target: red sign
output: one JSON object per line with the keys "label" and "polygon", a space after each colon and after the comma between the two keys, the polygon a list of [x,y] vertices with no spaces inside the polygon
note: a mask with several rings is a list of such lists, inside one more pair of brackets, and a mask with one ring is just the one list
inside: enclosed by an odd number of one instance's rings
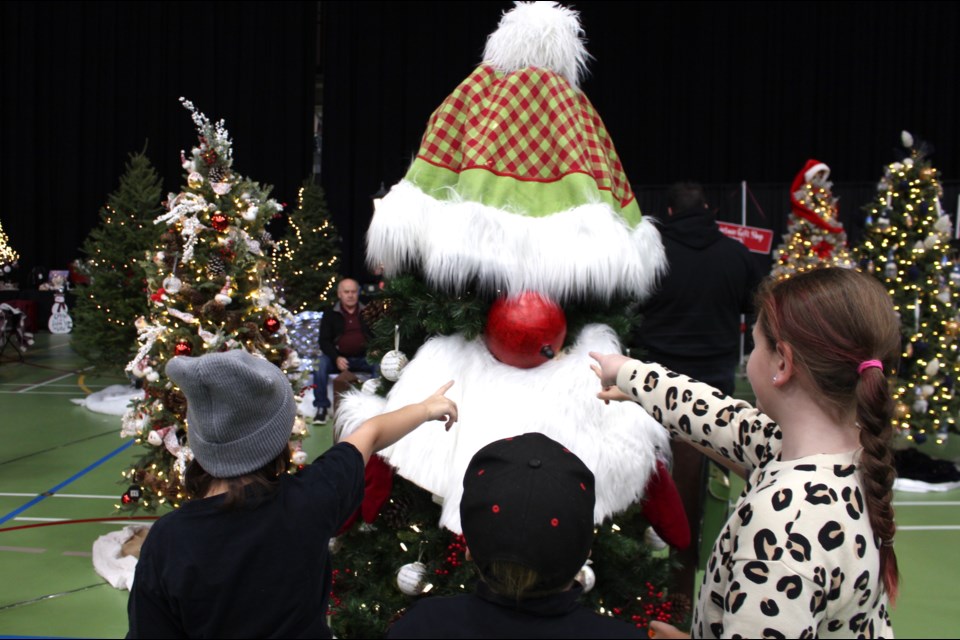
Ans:
{"label": "red sign", "polygon": [[771,230],[719,221],[717,223],[721,232],[725,235],[744,244],[751,252],[763,254],[769,254],[772,248],[773,232]]}

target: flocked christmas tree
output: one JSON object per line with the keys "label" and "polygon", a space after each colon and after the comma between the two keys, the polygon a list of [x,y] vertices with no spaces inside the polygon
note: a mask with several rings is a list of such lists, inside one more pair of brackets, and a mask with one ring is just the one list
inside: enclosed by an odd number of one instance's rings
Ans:
{"label": "flocked christmas tree", "polygon": [[602,613],[621,617],[642,627],[655,618],[682,623],[689,603],[668,593],[671,551],[646,544],[648,524],[674,542],[689,532],[681,507],[651,487],[669,476],[657,456],[668,448],[663,429],[633,403],[598,403],[598,380],[590,369],[588,351],[621,351],[619,337],[630,331],[625,302],[649,293],[664,256],[656,229],[640,212],[603,122],[577,84],[587,58],[576,13],[550,3],[517,3],[488,41],[483,63],[434,111],[408,175],[379,202],[368,232],[367,259],[370,268],[382,267],[388,281],[382,297],[363,310],[376,335],[367,354],[380,360],[383,379],[379,394],[353,390],[340,400],[335,428],[346,434],[366,418],[424,398],[449,379],[456,382],[446,394],[459,405],[459,422],[446,434],[440,424],[426,424],[381,454],[391,466],[374,457],[367,468],[367,488],[358,520],[335,540],[331,627],[341,638],[382,637],[390,621],[418,598],[472,591],[477,575],[465,558],[458,511],[464,468],[475,450],[496,439],[536,430],[558,441],[582,458],[597,478],[596,537],[591,560],[579,573],[586,600]]}
{"label": "flocked christmas tree", "polygon": [[7,277],[16,267],[18,262],[19,256],[9,243],[9,239],[3,228],[2,223],[0,223],[0,277]]}
{"label": "flocked christmas tree", "polygon": [[[193,355],[242,348],[266,358],[288,373],[295,391],[299,391],[303,381],[297,369],[297,353],[288,346],[285,322],[290,313],[278,303],[271,287],[267,246],[272,242],[264,230],[265,224],[282,206],[268,197],[269,190],[233,171],[232,143],[222,120],[213,124],[188,101],[180,98],[198,128],[199,140],[190,157],[181,157],[187,183],[179,194],[168,194],[164,213],[155,220],[163,229],[161,240],[144,263],[151,313],[137,321],[139,349],[126,370],[144,380],[145,399],[135,402],[122,419],[122,436],[134,436],[139,455],[123,475],[128,486],[118,507],[123,510],[145,509],[151,511],[162,505],[178,506],[183,499],[182,475],[192,455],[186,442],[185,397],[164,374],[166,362],[176,355]],[[298,416],[291,433],[294,451],[291,469],[305,461],[306,455],[298,446],[306,432],[305,422]]]}
{"label": "flocked christmas tree", "polygon": [[158,243],[162,228],[153,221],[162,211],[162,181],[144,151],[131,155],[116,191],[110,194],[99,214],[100,222],[89,234],[81,249],[86,258],[81,264],[88,283],[78,286],[76,303],[72,311],[74,323],[71,335],[71,345],[76,352],[98,368],[122,371],[136,350],[136,319],[149,313],[149,300],[145,294],[146,274],[142,261],[145,254]]}
{"label": "flocked christmas tree", "polygon": [[960,371],[958,344],[960,337],[959,299],[960,268],[949,259],[951,221],[941,208],[942,189],[924,144],[915,144],[913,137],[906,131],[901,135],[907,156],[887,166],[878,184],[876,200],[864,207],[866,218],[865,238],[859,250],[861,266],[880,280],[887,288],[901,317],[903,344],[900,366],[894,379],[895,416],[894,423],[905,437],[921,444],[931,437],[942,443],[950,430],[955,430],[960,401],[956,386]]}
{"label": "flocked christmas tree", "polygon": [[272,256],[274,272],[278,279],[278,292],[281,296],[287,309],[296,314],[304,311],[324,309],[336,301],[335,289],[338,276],[338,265],[340,258],[340,239],[331,221],[322,187],[309,180],[299,190],[297,209],[289,214],[289,225],[283,237],[277,241]]}
{"label": "flocked christmas tree", "polygon": [[855,261],[847,245],[846,234],[838,218],[837,198],[832,194],[832,183],[829,179],[830,168],[817,160],[808,160],[805,166],[797,175],[792,183],[790,196],[792,209],[783,238],[783,242],[774,252],[775,261],[771,273],[778,279],[783,279],[803,271],[823,266],[850,268],[855,267]]}

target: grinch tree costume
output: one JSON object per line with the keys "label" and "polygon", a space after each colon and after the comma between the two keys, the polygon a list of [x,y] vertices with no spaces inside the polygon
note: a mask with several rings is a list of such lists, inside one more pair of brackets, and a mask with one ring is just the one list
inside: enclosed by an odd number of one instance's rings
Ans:
{"label": "grinch tree costume", "polygon": [[596,475],[595,519],[598,523],[646,497],[647,517],[665,540],[681,546],[689,543],[689,529],[668,474],[662,472],[669,450],[667,433],[634,403],[605,404],[595,397],[600,389],[588,352],[621,352],[617,334],[605,324],[588,324],[575,336],[567,336],[562,310],[565,304],[644,298],[651,292],[666,261],[659,234],[650,220],[642,216],[607,129],[578,84],[588,58],[576,13],[551,3],[518,3],[488,39],[483,61],[432,114],[417,155],[404,178],[378,203],[367,237],[367,262],[390,278],[416,272],[434,289],[451,295],[496,297],[482,337],[436,336],[427,341],[403,369],[386,397],[355,390],[343,398],[336,419],[338,432],[348,433],[372,416],[421,400],[450,379],[456,382],[446,395],[458,403],[460,420],[448,434],[440,423],[428,424],[380,453],[399,474],[443,499],[440,525],[460,533],[459,509],[464,471],[474,452],[492,441],[528,432],[541,432],[572,450]]}

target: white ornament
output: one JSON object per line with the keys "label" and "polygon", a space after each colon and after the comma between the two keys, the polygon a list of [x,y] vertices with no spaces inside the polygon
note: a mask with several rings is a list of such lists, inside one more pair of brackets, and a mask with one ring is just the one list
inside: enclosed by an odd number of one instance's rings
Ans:
{"label": "white ornament", "polygon": [[399,351],[392,350],[386,353],[383,357],[380,364],[380,371],[382,376],[388,380],[395,381],[399,379],[403,369],[408,362],[406,355]]}
{"label": "white ornament", "polygon": [[940,215],[934,225],[934,228],[938,231],[942,233],[947,233],[951,231],[953,227],[953,225],[949,217],[945,215]]}
{"label": "white ornament", "polygon": [[652,548],[656,550],[661,550],[666,548],[667,544],[656,532],[652,527],[648,527],[644,535],[646,543]]}
{"label": "white ornament", "polygon": [[926,413],[928,409],[928,401],[922,397],[918,397],[914,403],[913,408],[916,413],[921,414]]}
{"label": "white ornament", "polygon": [[161,434],[156,430],[151,430],[147,438],[147,442],[152,446],[159,447],[163,442],[163,438]]}
{"label": "white ornament", "polygon": [[930,234],[924,239],[923,243],[924,249],[931,249],[937,245],[940,239],[934,234]]}
{"label": "white ornament", "polygon": [[914,141],[913,137],[908,131],[904,130],[901,133],[901,139],[902,143],[905,148],[910,148],[914,145]]}
{"label": "white ornament", "polygon": [[941,289],[937,294],[937,299],[944,304],[948,304],[951,299],[951,292],[947,289]]}
{"label": "white ornament", "polygon": [[328,549],[331,554],[335,554],[339,552],[342,547],[342,542],[339,537],[334,537],[329,540],[328,545]]}
{"label": "white ornament", "polygon": [[232,185],[228,182],[219,182],[213,184],[213,191],[218,195],[224,195],[228,193],[231,189]]}
{"label": "white ornament", "polygon": [[423,591],[423,577],[426,572],[426,568],[424,564],[420,562],[415,562],[403,565],[398,572],[396,581],[398,587],[402,593],[409,596],[420,595]]}
{"label": "white ornament", "polygon": [[61,293],[57,293],[53,296],[55,301],[52,307],[52,314],[48,322],[48,327],[51,333],[56,334],[64,334],[69,333],[72,329],[72,320],[68,313],[64,295]]}
{"label": "white ornament", "polygon": [[925,368],[925,373],[929,376],[934,376],[939,372],[940,364],[938,359],[934,358]]}
{"label": "white ornament", "polygon": [[372,395],[376,394],[380,386],[380,382],[378,378],[372,378],[367,380],[362,384],[361,389],[362,392]]}
{"label": "white ornament", "polygon": [[159,379],[159,374],[155,371],[151,371],[146,375],[146,379],[150,382],[157,382]]}
{"label": "white ornament", "polygon": [[297,465],[305,464],[308,459],[308,454],[302,450],[298,450],[293,453],[291,458],[292,462]]}
{"label": "white ornament", "polygon": [[933,385],[926,384],[928,385],[922,385],[921,390],[921,395],[926,398],[932,396],[935,391]]}
{"label": "white ornament", "polygon": [[182,281],[174,274],[169,275],[163,281],[163,286],[164,290],[168,293],[174,294],[178,293],[182,286]]}
{"label": "white ornament", "polygon": [[232,301],[231,297],[223,293],[219,293],[215,295],[215,300],[221,304],[225,306],[229,305]]}
{"label": "white ornament", "polygon": [[249,206],[242,214],[242,218],[248,222],[252,222],[257,219],[257,215],[259,210],[257,206]]}
{"label": "white ornament", "polygon": [[908,168],[912,168],[914,164],[914,162],[912,158],[904,158],[903,163],[904,167]]}
{"label": "white ornament", "polygon": [[584,594],[588,592],[595,586],[596,580],[595,572],[592,569],[588,564],[584,564],[574,579],[582,585]]}
{"label": "white ornament", "polygon": [[382,376],[388,380],[395,381],[400,377],[403,369],[408,362],[407,356],[399,350],[399,325],[395,325],[395,349],[388,352],[383,356],[380,365],[380,371]]}

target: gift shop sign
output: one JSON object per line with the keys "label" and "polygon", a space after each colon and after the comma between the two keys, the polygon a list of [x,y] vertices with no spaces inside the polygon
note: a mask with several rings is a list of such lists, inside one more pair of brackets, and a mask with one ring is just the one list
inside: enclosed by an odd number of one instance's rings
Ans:
{"label": "gift shop sign", "polygon": [[718,225],[721,232],[725,235],[744,244],[751,252],[763,254],[769,254],[772,246],[773,233],[771,230],[736,224],[718,221]]}

